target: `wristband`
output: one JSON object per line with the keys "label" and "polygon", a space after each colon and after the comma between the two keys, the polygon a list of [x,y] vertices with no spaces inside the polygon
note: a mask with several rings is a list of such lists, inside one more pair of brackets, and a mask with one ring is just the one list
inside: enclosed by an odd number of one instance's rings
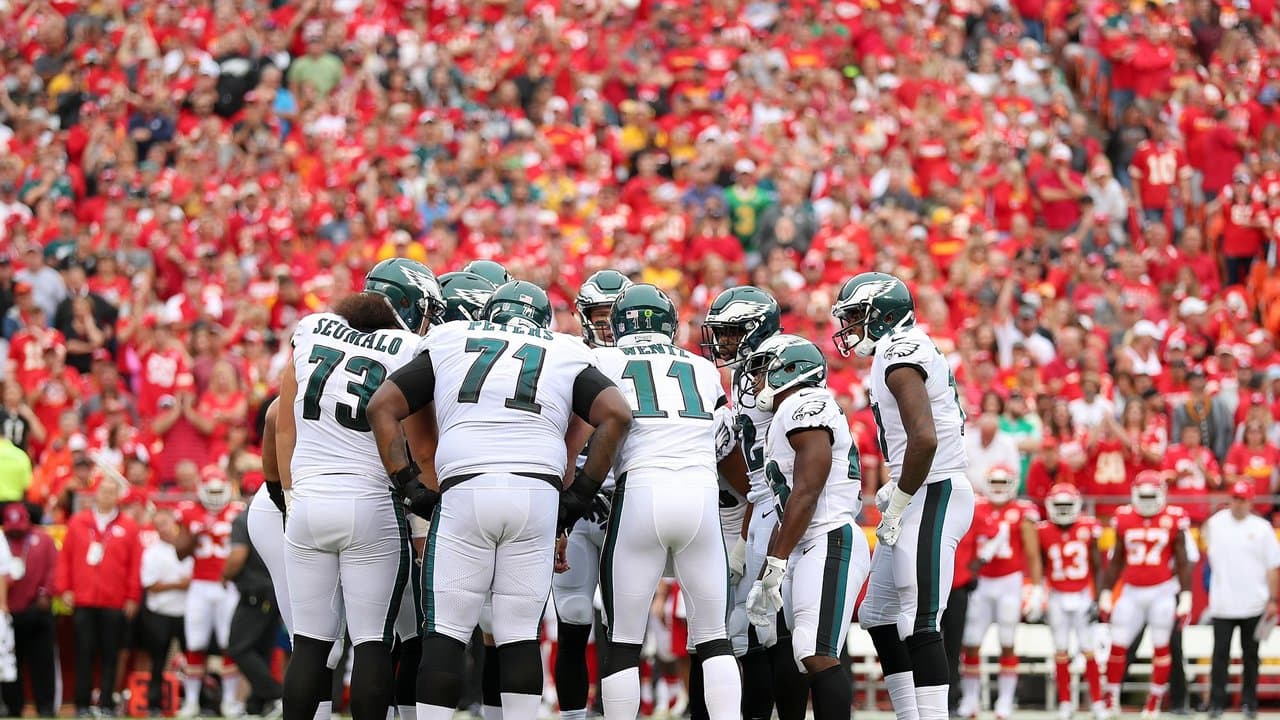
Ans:
{"label": "wristband", "polygon": [[284,513],[286,505],[283,486],[278,482],[271,482],[268,481],[264,483],[269,497],[277,509]]}
{"label": "wristband", "polygon": [[402,492],[412,483],[417,480],[421,473],[419,466],[414,462],[410,461],[408,465],[390,474],[389,477],[396,489]]}
{"label": "wristband", "polygon": [[901,516],[912,499],[912,495],[902,491],[900,487],[895,487],[884,514],[896,516]]}

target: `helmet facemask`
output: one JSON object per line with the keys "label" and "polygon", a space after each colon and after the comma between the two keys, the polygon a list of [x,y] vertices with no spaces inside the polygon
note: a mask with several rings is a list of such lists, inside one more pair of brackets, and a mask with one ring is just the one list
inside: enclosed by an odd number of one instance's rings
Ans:
{"label": "helmet facemask", "polygon": [[1003,505],[1013,500],[1017,493],[1017,478],[1008,471],[1001,469],[990,473],[986,479],[987,483],[987,496],[994,504]]}
{"label": "helmet facemask", "polygon": [[1151,517],[1160,513],[1166,505],[1166,491],[1163,486],[1150,482],[1138,483],[1133,489],[1131,496],[1131,503],[1136,513],[1144,517]]}
{"label": "helmet facemask", "polygon": [[752,351],[746,341],[753,330],[759,325],[758,321],[736,322],[704,321],[701,329],[702,337],[701,347],[704,355],[719,367],[733,366],[746,360]]}
{"label": "helmet facemask", "polygon": [[1049,496],[1046,500],[1046,516],[1051,523],[1061,526],[1069,526],[1074,524],[1078,519],[1082,510],[1083,502],[1078,493],[1070,493],[1060,492]]}

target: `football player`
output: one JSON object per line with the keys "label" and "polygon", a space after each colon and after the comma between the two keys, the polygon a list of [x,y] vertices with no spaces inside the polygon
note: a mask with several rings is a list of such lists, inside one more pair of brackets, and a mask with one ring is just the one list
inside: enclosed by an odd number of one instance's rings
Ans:
{"label": "football player", "polygon": [[[570,530],[563,553],[569,569],[553,576],[552,591],[558,621],[556,662],[554,670],[556,689],[561,715],[566,720],[585,720],[589,685],[586,660],[586,652],[594,618],[594,601],[600,570],[600,554],[614,486],[614,475],[611,469],[603,484],[591,512]],[[610,323],[610,313],[615,299],[633,283],[617,270],[602,270],[593,274],[583,283],[575,300],[575,306],[584,341],[589,348],[612,347],[614,339]],[[585,448],[578,456],[579,465],[586,461]]]}
{"label": "football player", "polygon": [[1037,531],[1039,512],[1032,502],[1016,499],[1018,478],[1010,468],[996,465],[987,472],[987,498],[977,500],[973,522],[979,526],[977,557],[982,564],[975,591],[970,595],[964,632],[962,696],[958,712],[963,718],[975,717],[978,711],[980,686],[980,647],[987,631],[993,621],[997,624],[1001,653],[995,716],[999,720],[1008,720],[1012,713],[1017,681],[1018,658],[1014,650],[1015,633],[1022,616],[1024,576],[1030,575],[1029,621],[1038,621],[1042,603],[1042,569]]}
{"label": "football player", "polygon": [[439,279],[441,291],[446,307],[437,322],[448,322],[460,320],[478,320],[485,304],[496,288],[494,284],[483,276],[473,272],[463,271],[440,274]]}
{"label": "football player", "polygon": [[367,407],[375,390],[395,371],[416,356],[430,323],[445,307],[435,276],[424,264],[395,257],[377,264],[365,278],[364,291],[341,301],[334,312],[309,315],[299,321],[292,337],[292,364],[283,372],[276,429],[277,456],[286,503],[286,565],[293,619],[294,653],[285,678],[285,720],[310,720],[326,690],[320,686],[331,645],[340,637],[344,612],[353,648],[351,714],[357,720],[384,720],[395,695],[392,651],[395,625],[409,578],[412,552],[402,495],[419,515],[427,513],[431,499],[422,485],[389,484],[370,433]]}
{"label": "football player", "polygon": [[826,387],[826,360],[814,344],[795,335],[778,335],[764,342],[745,362],[744,373],[754,382],[757,409],[774,413],[766,443],[766,477],[772,486],[778,524],[769,545],[765,563],[745,600],[750,623],[758,627],[774,623],[780,609],[791,632],[794,660],[808,676],[815,720],[834,720],[851,717],[852,683],[839,661],[852,617],[852,610],[868,573],[870,558],[865,536],[855,522],[861,510],[862,470],[847,420],[835,397]]}
{"label": "football player", "polygon": [[733,368],[733,414],[735,437],[724,439],[723,444],[740,443],[750,478],[747,509],[738,506],[732,492],[721,494],[725,501],[721,519],[727,531],[736,522],[740,534],[728,543],[731,575],[735,583],[729,629],[735,652],[741,661],[743,676],[743,716],[749,720],[764,720],[772,716],[776,705],[779,720],[802,720],[807,712],[808,698],[807,676],[801,673],[793,658],[792,640],[785,624],[774,623],[777,637],[768,636],[769,648],[765,647],[755,629],[747,620],[744,603],[752,585],[764,565],[768,543],[777,522],[771,488],[765,476],[765,443],[773,415],[756,407],[754,386],[742,373],[741,363],[766,340],[781,333],[781,310],[775,298],[755,286],[737,286],[724,291],[714,299],[703,322],[701,347],[705,355],[721,366]]}
{"label": "football player", "polygon": [[[292,640],[292,610],[285,564],[284,514],[285,501],[279,475],[275,438],[279,404],[278,399],[273,399],[263,417],[263,424],[260,434],[262,441],[262,460],[264,481],[249,505],[248,528],[251,542],[266,566],[271,579],[276,600],[287,635]],[[331,694],[333,669],[337,667],[343,655],[343,643],[334,643],[320,684]],[[322,697],[315,715],[315,720],[328,720],[332,715],[332,698],[327,694]]]}
{"label": "football player", "polygon": [[[180,533],[176,549],[180,558],[194,557],[192,580],[188,589],[184,628],[186,647],[186,673],[184,679],[184,702],[178,713],[182,717],[194,717],[200,713],[200,695],[210,639],[216,636],[218,646],[224,654],[230,640],[231,621],[240,598],[235,586],[222,582],[222,571],[230,551],[231,523],[245,507],[233,499],[231,486],[221,468],[211,465],[202,469],[197,503],[185,502],[179,508]],[[243,705],[237,700],[240,676],[230,659],[223,656],[221,713],[228,718],[243,715]]]}
{"label": "football player", "polygon": [[1038,532],[1042,557],[1047,564],[1048,602],[1047,619],[1054,639],[1059,715],[1065,720],[1074,714],[1074,699],[1071,695],[1069,663],[1070,635],[1074,633],[1078,649],[1085,657],[1085,676],[1095,718],[1105,717],[1105,705],[1102,700],[1100,672],[1095,655],[1096,646],[1092,625],[1091,609],[1094,605],[1094,581],[1101,568],[1101,558],[1097,543],[1101,535],[1101,526],[1095,518],[1082,514],[1082,497],[1075,485],[1060,483],[1051,487],[1045,499],[1046,519],[1038,524]]}
{"label": "football player", "polygon": [[967,459],[963,439],[965,417],[948,361],[926,333],[915,326],[914,303],[906,284],[890,274],[871,272],[854,276],[843,285],[831,312],[841,327],[832,337],[839,351],[873,358],[868,382],[870,399],[879,430],[879,440],[892,485],[877,533],[879,541],[872,559],[868,590],[860,611],[860,621],[873,638],[897,717],[927,720],[946,719],[949,676],[939,621],[946,603],[954,569],[955,548],[973,520],[974,493],[966,477]]}
{"label": "football player", "polygon": [[[715,364],[673,345],[679,322],[673,302],[653,285],[633,285],[622,290],[611,308],[610,323],[616,346],[596,349],[601,372],[619,385],[635,420],[617,459],[618,480],[602,551],[601,582],[609,642],[601,682],[605,716],[611,720],[635,720],[640,710],[639,660],[655,589],[671,556],[687,616],[689,639],[702,666],[704,702],[711,720],[729,720],[740,717],[741,690],[738,669],[726,631],[729,574],[720,525],[714,411],[727,402]],[[740,467],[742,490],[746,486],[745,469]]]}
{"label": "football player", "polygon": [[496,288],[515,280],[503,265],[495,261],[482,259],[469,261],[462,269],[462,271],[477,275],[488,281]]}
{"label": "football player", "polygon": [[[1103,619],[1110,618],[1111,648],[1107,666],[1107,712],[1118,712],[1120,685],[1125,674],[1128,649],[1145,624],[1153,647],[1151,684],[1143,712],[1143,718],[1159,717],[1172,668],[1170,640],[1176,620],[1188,617],[1191,610],[1191,569],[1186,546],[1186,531],[1190,524],[1185,509],[1166,504],[1166,482],[1159,471],[1148,470],[1137,474],[1131,493],[1131,503],[1118,508],[1112,519],[1116,540],[1101,578],[1098,609]],[[1124,582],[1124,591],[1112,606],[1113,587],[1118,579]]]}
{"label": "football player", "polygon": [[[396,373],[374,395],[367,412],[385,468],[396,487],[417,485],[423,472],[409,457],[401,421],[426,408],[434,409],[431,463],[441,491],[428,538],[424,571],[425,634],[418,680],[418,717],[422,720],[451,720],[460,695],[465,651],[488,595],[493,597],[493,632],[499,658],[503,717],[509,720],[532,720],[539,710],[543,677],[537,641],[540,621],[550,589],[557,524],[575,523],[589,508],[631,423],[631,412],[619,390],[596,368],[594,358],[578,338],[549,332],[552,308],[544,290],[529,282],[514,281],[499,287],[488,300],[482,321],[445,323],[429,333],[420,356]],[[569,424],[575,413],[595,427],[587,461],[564,492],[559,492],[566,474]]]}

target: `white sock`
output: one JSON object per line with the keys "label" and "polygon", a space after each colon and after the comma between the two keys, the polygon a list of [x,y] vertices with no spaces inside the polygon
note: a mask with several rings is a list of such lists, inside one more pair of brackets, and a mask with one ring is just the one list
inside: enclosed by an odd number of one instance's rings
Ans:
{"label": "white sock", "polygon": [[981,684],[981,678],[967,675],[961,678],[961,684],[962,694],[960,704],[961,714],[974,714],[979,708],[979,696]]}
{"label": "white sock", "polygon": [[999,673],[997,680],[998,693],[995,710],[998,714],[1007,715],[1012,711],[1018,678],[1017,673]]}
{"label": "white sock", "polygon": [[326,699],[318,704],[314,720],[331,720],[332,714],[332,701]]}
{"label": "white sock", "polygon": [[503,719],[516,720],[536,720],[541,704],[541,694],[524,694],[502,692],[501,697],[502,706],[501,710]]}
{"label": "white sock", "polygon": [[948,720],[948,701],[949,685],[945,685],[931,686],[922,688],[916,687],[916,701],[919,720]]}
{"label": "white sock", "polygon": [[701,665],[703,676],[703,692],[708,713],[709,720],[735,720],[741,717],[741,681],[737,662],[733,655],[721,655],[702,660]]}
{"label": "white sock", "polygon": [[503,710],[502,706],[482,705],[482,720],[503,720]]}
{"label": "white sock", "polygon": [[917,709],[913,673],[906,671],[885,676],[884,680],[894,711],[896,720],[919,720],[919,714]]}
{"label": "white sock", "polygon": [[654,698],[655,714],[667,714],[671,704],[671,687],[668,681],[664,678],[660,678],[655,685]]}
{"label": "white sock", "polygon": [[562,720],[585,720],[586,716],[586,708],[575,710],[561,710],[560,713]]}
{"label": "white sock", "polygon": [[202,684],[203,677],[187,675],[183,677],[184,697],[184,704],[195,706],[199,706],[200,691]]}
{"label": "white sock", "polygon": [[396,708],[398,712],[399,720],[416,720],[416,705],[397,705]]}
{"label": "white sock", "polygon": [[397,707],[393,706],[389,706],[387,710],[386,719],[389,720],[397,720],[398,715],[398,711]]}
{"label": "white sock", "polygon": [[640,701],[640,685],[638,668],[630,668],[615,673],[602,679],[601,686],[604,713],[606,720],[635,720],[639,713]]}
{"label": "white sock", "polygon": [[441,706],[431,705],[420,702],[416,704],[416,715],[421,720],[452,720],[455,711],[454,709]]}
{"label": "white sock", "polygon": [[239,702],[239,689],[241,676],[238,672],[226,675],[222,679],[223,692],[222,695],[222,702],[234,704]]}

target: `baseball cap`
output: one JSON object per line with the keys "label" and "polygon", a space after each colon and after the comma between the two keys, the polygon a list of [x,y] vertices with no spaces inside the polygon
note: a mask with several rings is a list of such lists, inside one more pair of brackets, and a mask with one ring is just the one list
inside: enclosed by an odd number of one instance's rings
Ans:
{"label": "baseball cap", "polygon": [[30,515],[25,506],[20,502],[15,502],[10,504],[5,507],[3,515],[3,528],[5,532],[24,532],[30,529],[31,523]]}
{"label": "baseball cap", "polygon": [[753,174],[756,170],[756,164],[750,158],[741,158],[735,162],[733,167],[736,174]]}
{"label": "baseball cap", "polygon": [[1247,481],[1240,480],[1234,483],[1231,488],[1231,497],[1251,500],[1255,497],[1255,489],[1253,485]]}

